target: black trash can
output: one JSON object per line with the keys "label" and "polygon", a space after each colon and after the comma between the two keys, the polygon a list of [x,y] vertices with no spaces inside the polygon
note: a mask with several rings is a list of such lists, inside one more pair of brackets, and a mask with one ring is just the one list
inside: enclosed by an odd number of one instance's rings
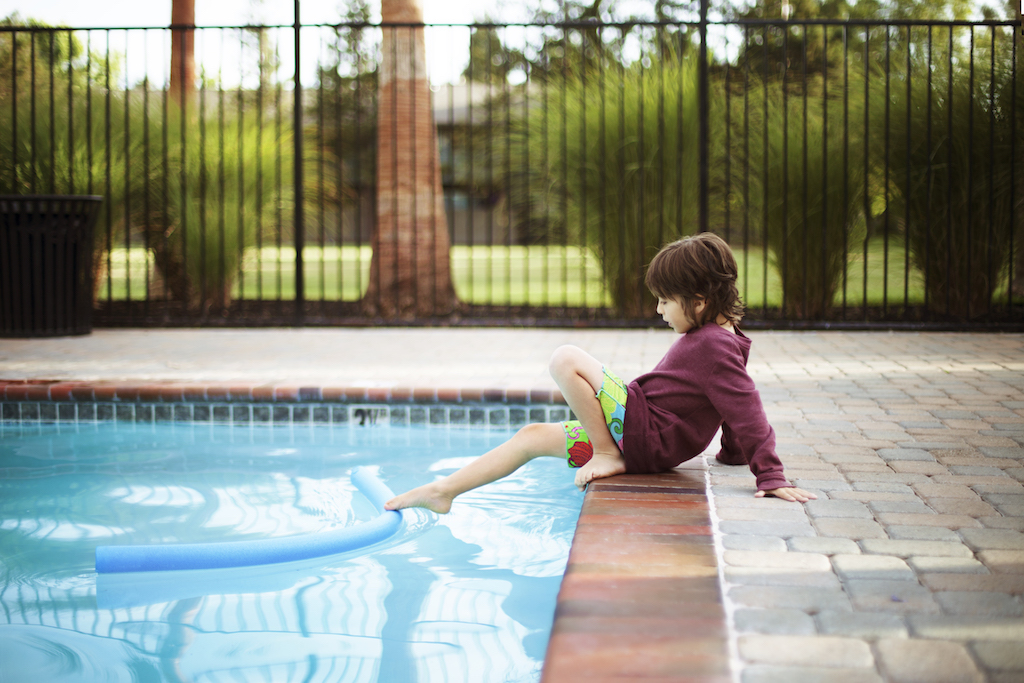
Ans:
{"label": "black trash can", "polygon": [[0,195],[0,337],[39,337],[89,334],[92,330],[92,257],[93,231],[102,201],[101,196]]}

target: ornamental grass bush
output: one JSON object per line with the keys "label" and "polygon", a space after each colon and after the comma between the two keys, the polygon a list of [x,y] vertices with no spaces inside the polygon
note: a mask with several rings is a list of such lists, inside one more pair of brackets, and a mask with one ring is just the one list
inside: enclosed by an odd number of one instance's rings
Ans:
{"label": "ornamental grass bush", "polygon": [[[593,250],[599,256],[604,284],[615,309],[626,318],[652,316],[657,304],[642,282],[645,265],[664,243],[698,231],[699,211],[698,93],[696,59],[668,55],[651,66],[638,62],[626,67],[613,66],[573,77],[564,86],[552,87],[542,105],[537,98],[515,136],[520,156],[527,160],[525,176],[512,184],[512,199],[518,216],[528,215],[569,244]],[[717,113],[721,98],[712,97],[712,121],[722,118]]]}
{"label": "ornamental grass bush", "polygon": [[[1020,217],[1024,212],[1024,187],[1020,156],[1024,151],[1024,83],[1019,76],[1014,89],[1012,62],[1004,53],[991,60],[982,45],[973,80],[964,60],[956,60],[950,69],[935,69],[929,84],[926,64],[915,64],[908,93],[905,76],[890,89],[889,100],[891,123],[887,139],[883,130],[875,130],[874,145],[888,144],[889,179],[893,192],[893,213],[904,221],[913,264],[924,273],[927,308],[935,315],[966,320],[992,311],[994,293],[1005,283],[1010,262],[1015,216],[1017,223],[1016,248],[1021,248]],[[885,92],[880,89],[873,93],[877,108],[885,105]],[[1014,149],[1018,159],[1014,172]]]}
{"label": "ornamental grass bush", "polygon": [[[275,230],[277,217],[290,214],[291,194],[288,190],[292,165],[291,134],[258,124],[259,111],[251,106],[228,112],[207,111],[201,120],[195,107],[170,107],[166,117],[151,116],[146,134],[151,143],[147,161],[143,162],[140,152],[146,145],[138,145],[130,187],[130,216],[142,234],[142,243],[154,254],[153,264],[159,276],[150,283],[150,298],[167,298],[184,304],[191,311],[223,310],[230,304],[232,288],[239,277],[245,249],[257,242],[257,235]],[[283,188],[274,183],[277,178],[285,178]]]}
{"label": "ornamental grass bush", "polygon": [[837,87],[826,93],[819,79],[805,84],[799,89],[776,82],[755,90],[749,110],[749,170],[734,162],[737,174],[750,171],[749,214],[756,224],[751,230],[763,232],[771,263],[781,276],[783,315],[788,318],[821,319],[828,317],[842,282],[851,249],[863,245],[866,224],[864,220],[865,170],[861,129],[863,98],[844,96]]}

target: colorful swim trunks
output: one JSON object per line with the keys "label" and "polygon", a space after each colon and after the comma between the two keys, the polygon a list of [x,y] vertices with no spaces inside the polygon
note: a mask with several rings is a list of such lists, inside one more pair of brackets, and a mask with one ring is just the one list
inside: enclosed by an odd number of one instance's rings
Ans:
{"label": "colorful swim trunks", "polygon": [[[621,452],[622,448],[623,428],[627,395],[625,383],[613,373],[604,367],[604,380],[596,396],[601,405],[610,434]],[[566,435],[566,450],[567,462],[570,467],[581,467],[593,457],[593,447],[586,432],[578,420],[561,422]]]}

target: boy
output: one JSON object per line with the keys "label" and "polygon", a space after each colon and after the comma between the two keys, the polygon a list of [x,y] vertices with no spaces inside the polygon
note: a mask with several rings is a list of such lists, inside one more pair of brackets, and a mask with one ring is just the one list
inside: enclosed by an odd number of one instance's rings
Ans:
{"label": "boy", "polygon": [[667,244],[651,261],[644,282],[659,299],[657,312],[681,336],[652,371],[626,385],[589,354],[573,346],[558,347],[551,359],[549,371],[578,420],[558,423],[528,424],[507,441],[451,475],[388,500],[386,508],[424,507],[439,513],[447,513],[456,495],[503,477],[537,456],[567,457],[570,467],[576,467],[575,484],[582,490],[593,480],[618,474],[663,472],[703,452],[721,426],[721,449],[716,458],[726,464],[747,464],[757,478],[757,497],[771,495],[793,502],[805,502],[817,496],[788,484],[775,451],[775,434],[767,421],[757,390],[745,369],[751,341],[736,328],[743,314],[736,284],[738,269],[728,244],[710,232]]}

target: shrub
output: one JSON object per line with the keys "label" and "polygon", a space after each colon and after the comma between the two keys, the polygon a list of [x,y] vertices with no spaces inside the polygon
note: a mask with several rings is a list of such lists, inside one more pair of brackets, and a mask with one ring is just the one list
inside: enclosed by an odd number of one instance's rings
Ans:
{"label": "shrub", "polygon": [[[230,303],[231,290],[241,266],[244,249],[255,242],[257,232],[275,219],[271,208],[286,201],[285,192],[278,192],[271,182],[278,172],[287,179],[291,172],[290,134],[257,125],[258,112],[251,108],[215,115],[207,111],[202,122],[195,107],[180,108],[176,105],[168,108],[168,116],[150,115],[147,132],[132,130],[134,154],[130,199],[131,221],[142,232],[145,244],[155,253],[154,265],[162,277],[163,287],[172,300],[183,302],[190,310],[222,309]],[[143,162],[144,134],[149,138],[149,162]],[[163,293],[158,282],[150,294],[157,297]]]}
{"label": "shrub", "polygon": [[522,154],[528,155],[527,180],[512,191],[518,214],[541,218],[550,234],[562,233],[565,243],[592,249],[599,255],[605,285],[618,312],[627,317],[652,316],[656,303],[643,284],[644,266],[664,243],[697,231],[699,206],[697,74],[695,60],[664,56],[661,63],[646,67],[639,63],[573,77],[564,87],[551,88],[544,103],[536,99],[517,136]]}
{"label": "shrub", "polygon": [[[840,92],[824,94],[820,80],[810,83],[804,92],[783,94],[783,84],[773,83],[761,88],[761,102],[750,108],[750,163],[751,167],[750,215],[761,222],[772,263],[781,275],[783,315],[788,318],[819,319],[827,317],[841,282],[851,246],[864,242],[863,210],[865,187],[863,148],[855,122],[861,120],[862,102],[853,97],[845,105]],[[844,116],[850,124],[844,128]]]}
{"label": "shrub", "polygon": [[[958,318],[971,318],[990,311],[993,294],[1005,274],[1011,258],[1010,249],[1014,216],[1024,212],[1024,187],[1013,189],[1013,135],[1017,136],[1017,155],[1024,149],[1022,126],[1011,119],[1012,70],[1010,60],[998,60],[993,74],[986,69],[975,76],[973,87],[962,60],[950,71],[934,70],[930,89],[925,64],[916,64],[909,94],[905,78],[891,90],[889,102],[893,124],[888,137],[890,182],[896,198],[892,209],[897,216],[905,217],[907,238],[914,264],[925,274],[926,304],[933,313]],[[1024,112],[1024,90],[1018,82],[1016,112]],[[885,105],[884,92],[875,92],[880,107]],[[876,146],[887,142],[879,130]],[[986,65],[989,59],[975,58]]]}

